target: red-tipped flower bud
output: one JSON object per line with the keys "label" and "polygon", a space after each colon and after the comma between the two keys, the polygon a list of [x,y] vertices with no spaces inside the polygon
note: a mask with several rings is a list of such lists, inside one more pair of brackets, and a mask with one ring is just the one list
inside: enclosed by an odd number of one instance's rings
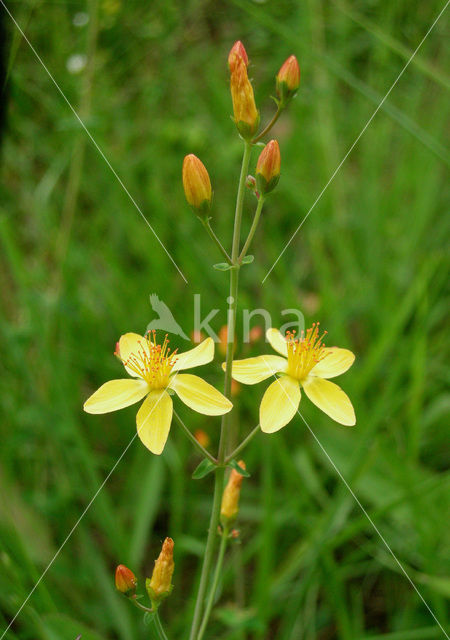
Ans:
{"label": "red-tipped flower bud", "polygon": [[206,217],[210,208],[212,196],[212,190],[209,175],[203,163],[193,154],[189,154],[184,158],[182,172],[183,185],[186,199],[188,203],[200,217]]}
{"label": "red-tipped flower bud", "polygon": [[231,83],[230,83],[233,106],[235,124],[239,132],[244,139],[249,140],[253,137],[257,130],[259,125],[259,113],[256,107],[252,85],[248,79],[246,61],[239,55],[235,55],[231,71]]}
{"label": "red-tipped flower bud", "polygon": [[132,596],[135,594],[137,585],[137,580],[133,572],[128,568],[124,565],[118,565],[116,569],[115,576],[115,585],[117,590],[124,594],[128,596]]}
{"label": "red-tipped flower bud", "polygon": [[262,194],[266,194],[273,190],[279,181],[281,159],[279,146],[277,140],[271,140],[264,148],[259,157],[257,162],[256,173],[256,182],[258,191]]}
{"label": "red-tipped flower bud", "polygon": [[[239,504],[240,492],[243,479],[243,475],[238,472],[234,469],[232,469],[228,482],[224,490],[221,505],[221,514],[220,514],[222,525],[224,526],[229,524],[235,520],[237,516],[239,508]],[[246,468],[244,461],[240,460],[238,464],[242,469]]]}
{"label": "red-tipped flower bud", "polygon": [[174,569],[173,553],[174,543],[172,539],[167,537],[163,544],[161,552],[155,563],[152,578],[146,580],[146,588],[153,606],[158,606],[162,599],[166,598],[172,590],[173,586],[171,583],[172,576]]}
{"label": "red-tipped flower bud", "polygon": [[231,49],[229,53],[228,59],[228,63],[230,71],[233,72],[236,65],[236,57],[242,58],[246,66],[248,66],[248,57],[244,46],[241,41],[236,41]]}
{"label": "red-tipped flower bud", "polygon": [[281,104],[285,104],[294,96],[298,89],[300,84],[300,68],[296,57],[292,54],[282,65],[276,77],[276,86],[277,94]]}

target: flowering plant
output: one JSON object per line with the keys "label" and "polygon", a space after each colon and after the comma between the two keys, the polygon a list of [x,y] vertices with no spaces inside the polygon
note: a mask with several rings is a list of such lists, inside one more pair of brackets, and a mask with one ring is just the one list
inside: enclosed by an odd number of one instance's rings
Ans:
{"label": "flowering plant", "polygon": [[[267,197],[276,187],[280,178],[281,158],[279,143],[274,139],[264,145],[256,164],[255,177],[248,175],[251,153],[268,133],[296,93],[300,82],[300,68],[294,55],[285,61],[276,77],[277,108],[271,122],[258,134],[260,118],[248,72],[249,61],[243,43],[235,42],[228,57],[234,123],[243,143],[243,156],[237,193],[231,251],[226,250],[210,225],[212,198],[211,180],[204,164],[193,154],[184,157],[182,179],[186,199],[225,261],[214,266],[229,276],[228,321],[225,334],[224,394],[198,376],[179,372],[209,363],[214,359],[214,342],[210,337],[185,353],[170,350],[167,337],[161,338],[153,331],[144,336],[129,332],[120,338],[115,353],[131,378],[108,381],[88,398],[83,408],[90,413],[104,413],[126,407],[145,398],[136,416],[137,433],[144,445],[154,454],[162,454],[174,418],[204,458],[194,473],[196,479],[214,472],[215,485],[207,538],[189,640],[200,640],[204,637],[215,601],[228,543],[240,536],[233,526],[238,516],[240,495],[243,478],[249,475],[245,463],[236,459],[251,439],[262,431],[270,435],[279,430],[294,418],[298,411],[302,389],[312,402],[335,421],[343,425],[354,425],[356,420],[351,402],[342,389],[329,380],[347,371],[354,361],[354,355],[345,348],[326,347],[317,322],[300,336],[289,332],[285,335],[271,327],[267,332],[267,339],[278,355],[269,354],[234,361],[239,274],[242,267],[253,260],[248,254]],[[172,538],[166,538],[151,579],[145,581],[151,607],[143,606],[136,594],[137,580],[131,570],[120,564],[116,572],[116,587],[152,619],[157,637],[166,638],[158,613],[160,603],[170,595],[174,568]],[[271,380],[261,400],[258,424],[232,452],[230,444],[232,380],[251,385],[266,380]],[[220,441],[216,456],[207,450],[207,439],[193,434],[173,409],[173,394],[193,410],[209,416],[221,416]],[[247,238],[241,244],[241,226],[246,187],[256,195],[256,208]],[[230,474],[224,489],[226,473]],[[217,539],[220,543],[216,557]]]}

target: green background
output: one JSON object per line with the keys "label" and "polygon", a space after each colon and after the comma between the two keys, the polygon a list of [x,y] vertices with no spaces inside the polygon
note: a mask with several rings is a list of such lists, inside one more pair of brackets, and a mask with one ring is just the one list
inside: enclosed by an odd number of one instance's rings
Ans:
{"label": "green background", "polygon": [[[200,458],[174,423],[164,455],[154,458],[136,438],[114,468],[135,433],[135,407],[101,417],[84,414],[82,401],[103,382],[123,375],[112,350],[123,332],[144,330],[153,317],[148,294],[158,293],[187,332],[193,329],[193,293],[201,293],[203,309],[221,308],[212,325],[216,331],[226,322],[227,274],[211,269],[221,259],[184,200],[180,178],[183,155],[195,152],[208,168],[215,192],[212,225],[228,248],[242,147],[232,122],[226,58],[233,41],[243,39],[251,61],[250,71],[263,123],[273,114],[274,76],[286,57],[294,52],[302,68],[301,90],[274,130],[281,147],[283,176],[267,202],[251,253],[256,260],[242,272],[240,308],[266,307],[279,327],[282,309],[295,307],[328,330],[328,343],[353,349],[357,362],[339,382],[353,400],[358,420],[354,429],[338,426],[303,398],[300,411],[439,621],[448,630],[448,476],[445,452],[448,420],[446,302],[448,218],[448,158],[445,136],[448,105],[445,46],[448,12],[443,15],[263,285],[261,282],[443,7],[443,2],[370,0],[233,2],[155,0],[46,2],[7,2],[7,6],[189,282],[184,282],[3,8],[8,76],[1,95],[7,111],[3,129],[0,225],[2,380],[0,438],[0,623],[5,629],[79,518],[85,514],[7,634],[7,638],[58,640],[152,637],[139,612],[114,590],[113,571],[118,562],[129,565],[144,583],[166,534],[176,541],[175,591],[160,612],[170,638],[187,637],[212,492],[212,478],[189,479]],[[277,435],[256,437],[244,455],[252,477],[244,482],[239,526],[242,543],[230,553],[207,638],[307,640],[385,638],[395,640],[443,638],[443,633],[299,416]],[[243,436],[256,424],[258,404],[266,385],[242,388],[236,397],[236,423]],[[177,404],[189,427],[205,429],[216,447],[220,420],[205,418]],[[220,356],[200,374],[221,386]],[[73,54],[87,55],[86,67],[72,74],[66,65]],[[238,356],[270,351],[262,342],[236,351]],[[243,229],[249,228],[255,200],[247,195]],[[78,27],[72,23],[77,12],[88,12],[89,23]],[[174,345],[185,349],[188,343],[174,338]]]}

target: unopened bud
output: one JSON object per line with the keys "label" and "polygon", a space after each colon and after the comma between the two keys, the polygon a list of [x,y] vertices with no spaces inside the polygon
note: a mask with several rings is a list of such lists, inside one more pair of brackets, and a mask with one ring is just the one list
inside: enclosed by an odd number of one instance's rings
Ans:
{"label": "unopened bud", "polygon": [[[229,524],[235,520],[237,516],[239,508],[239,504],[240,492],[243,479],[243,475],[238,472],[234,469],[232,469],[228,482],[224,490],[221,505],[221,522],[223,526]],[[239,465],[242,469],[246,469],[244,461],[239,461]]]}
{"label": "unopened bud", "polygon": [[162,599],[168,596],[172,590],[173,586],[171,583],[172,576],[174,569],[173,553],[174,543],[172,539],[167,537],[163,544],[161,552],[155,563],[151,579],[146,578],[146,588],[152,604],[158,606]]}
{"label": "unopened bud", "polygon": [[256,170],[256,182],[258,190],[261,194],[266,194],[273,190],[279,181],[281,160],[279,146],[277,140],[271,140],[265,147],[258,158]]}
{"label": "unopened bud", "polygon": [[242,58],[246,66],[248,66],[248,57],[244,46],[241,41],[236,41],[231,49],[229,53],[228,59],[228,63],[230,71],[233,72],[236,65],[236,58],[238,57]]}
{"label": "unopened bud", "polygon": [[137,585],[137,580],[133,572],[124,565],[118,565],[116,569],[115,576],[115,585],[117,590],[124,594],[128,596],[132,596],[135,594]]}
{"label": "unopened bud", "polygon": [[298,89],[300,84],[300,68],[296,57],[292,54],[282,65],[276,77],[276,87],[278,98],[283,106],[294,96]]}
{"label": "unopened bud", "polygon": [[183,185],[186,199],[188,203],[200,217],[206,217],[210,208],[212,196],[212,190],[209,175],[203,163],[193,154],[189,154],[184,158],[182,172]]}
{"label": "unopened bud", "polygon": [[239,55],[235,55],[231,73],[231,91],[234,115],[234,120],[237,128],[242,137],[246,140],[250,140],[256,132],[259,124],[259,114],[256,107],[252,85],[248,79],[246,61]]}

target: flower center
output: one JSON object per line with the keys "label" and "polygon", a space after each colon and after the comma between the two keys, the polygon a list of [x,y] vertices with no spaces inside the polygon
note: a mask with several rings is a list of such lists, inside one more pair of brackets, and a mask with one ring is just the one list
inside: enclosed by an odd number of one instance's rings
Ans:
{"label": "flower center", "polygon": [[124,364],[131,370],[148,382],[150,389],[159,389],[167,387],[169,381],[169,377],[176,360],[177,348],[172,353],[169,347],[169,341],[166,334],[162,345],[157,344],[156,339],[156,332],[153,330],[146,335],[143,340],[137,353],[132,353]]}
{"label": "flower center", "polygon": [[288,352],[288,363],[287,374],[301,381],[305,379],[308,374],[315,365],[327,355],[325,352],[325,346],[322,341],[327,332],[326,331],[319,337],[319,323],[314,323],[306,332],[306,334],[302,331],[299,338],[295,338],[295,331],[291,332],[286,332],[286,336]]}

